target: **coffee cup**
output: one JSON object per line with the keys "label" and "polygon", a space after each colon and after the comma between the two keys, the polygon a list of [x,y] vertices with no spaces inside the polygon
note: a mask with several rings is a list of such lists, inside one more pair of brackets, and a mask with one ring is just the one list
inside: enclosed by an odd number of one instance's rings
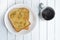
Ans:
{"label": "coffee cup", "polygon": [[41,2],[39,5],[39,10],[40,18],[44,20],[50,20],[54,18],[55,14],[55,12],[53,8],[48,6],[44,6]]}

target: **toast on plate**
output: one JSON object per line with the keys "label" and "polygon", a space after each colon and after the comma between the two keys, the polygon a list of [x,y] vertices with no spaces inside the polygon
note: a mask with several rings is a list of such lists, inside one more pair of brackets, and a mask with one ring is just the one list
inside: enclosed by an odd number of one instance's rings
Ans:
{"label": "toast on plate", "polygon": [[29,19],[29,10],[26,8],[14,8],[16,9],[12,9],[9,13],[8,16],[11,23],[14,29],[18,32],[24,29],[27,30],[29,29],[30,22]]}

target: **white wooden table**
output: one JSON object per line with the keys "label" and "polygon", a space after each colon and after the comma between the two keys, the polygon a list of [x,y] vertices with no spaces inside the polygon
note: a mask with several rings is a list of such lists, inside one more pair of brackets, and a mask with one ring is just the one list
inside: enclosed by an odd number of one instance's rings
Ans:
{"label": "white wooden table", "polygon": [[[59,17],[60,17],[60,4],[59,3],[60,3],[60,0],[0,0],[0,40],[60,40],[60,31],[59,30],[60,30],[60,18]],[[14,35],[8,31],[7,28],[5,27],[5,25],[4,25],[4,20],[3,20],[4,19],[4,15],[6,11],[11,6],[16,4],[25,4],[28,5],[34,9],[36,13],[38,18],[38,24],[37,27],[31,32],[29,34],[26,35]],[[40,24],[39,24],[39,17],[38,17],[38,5],[39,5],[39,3],[41,3],[41,2],[44,3],[46,5],[50,6],[55,9],[56,14],[55,14],[55,18],[52,20],[51,21],[42,21],[42,20],[40,20]],[[40,25],[40,26],[39,26]]]}

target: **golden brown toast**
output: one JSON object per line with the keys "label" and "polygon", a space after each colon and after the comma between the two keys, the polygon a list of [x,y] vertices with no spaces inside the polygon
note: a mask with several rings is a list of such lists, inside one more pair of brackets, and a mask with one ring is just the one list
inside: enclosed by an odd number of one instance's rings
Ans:
{"label": "golden brown toast", "polygon": [[16,8],[14,9],[13,9],[9,12],[8,17],[9,15],[9,19],[14,29],[18,32],[24,29],[28,30],[29,28],[30,23],[29,20],[29,10],[25,8]]}

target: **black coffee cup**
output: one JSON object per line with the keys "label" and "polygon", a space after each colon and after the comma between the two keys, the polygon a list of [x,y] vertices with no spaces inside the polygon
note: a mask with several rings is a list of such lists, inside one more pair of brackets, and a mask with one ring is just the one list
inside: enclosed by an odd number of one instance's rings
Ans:
{"label": "black coffee cup", "polygon": [[40,17],[41,17],[46,20],[50,20],[54,18],[55,14],[55,12],[53,8],[49,7],[43,7],[41,8],[40,9]]}

